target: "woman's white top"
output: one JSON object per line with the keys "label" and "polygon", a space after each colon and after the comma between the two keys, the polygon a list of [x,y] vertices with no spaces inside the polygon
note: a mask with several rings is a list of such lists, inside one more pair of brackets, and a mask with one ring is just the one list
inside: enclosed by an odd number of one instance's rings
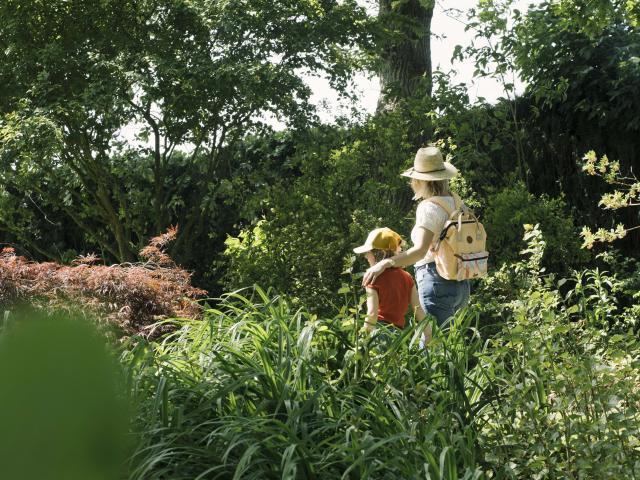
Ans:
{"label": "woman's white top", "polygon": [[[418,233],[417,229],[422,228],[429,230],[434,234],[430,247],[425,257],[414,265],[420,266],[434,261],[434,256],[431,248],[436,242],[449,216],[445,210],[441,207],[432,202],[423,199],[418,205],[416,211],[416,222],[411,234],[411,238],[414,245],[416,242],[416,237]],[[451,210],[455,209],[455,201],[453,197],[448,196],[431,197],[438,199],[450,206]]]}

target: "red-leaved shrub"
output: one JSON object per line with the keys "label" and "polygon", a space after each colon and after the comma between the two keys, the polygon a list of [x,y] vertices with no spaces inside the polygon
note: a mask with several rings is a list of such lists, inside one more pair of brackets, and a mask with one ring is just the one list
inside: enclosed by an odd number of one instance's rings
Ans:
{"label": "red-leaved shrub", "polygon": [[139,254],[146,261],[133,264],[98,265],[99,258],[92,254],[79,257],[69,266],[51,262],[32,262],[21,256],[17,256],[12,248],[6,248],[0,251],[0,306],[7,308],[24,301],[47,307],[57,307],[73,304],[116,323],[128,334],[137,333],[148,335],[152,333],[149,326],[160,320],[172,317],[182,317],[199,318],[202,308],[194,300],[207,294],[204,290],[193,287],[190,283],[191,274],[176,265],[164,250],[167,244],[177,236],[177,227],[172,227],[165,233],[153,239]]}

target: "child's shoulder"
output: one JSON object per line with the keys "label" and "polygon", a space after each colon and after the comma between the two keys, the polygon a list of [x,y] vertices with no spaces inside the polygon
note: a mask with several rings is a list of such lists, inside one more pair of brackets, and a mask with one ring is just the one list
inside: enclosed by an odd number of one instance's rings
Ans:
{"label": "child's shoulder", "polygon": [[398,268],[398,270],[402,273],[400,273],[405,280],[405,281],[409,281],[412,285],[414,281],[414,280],[412,275],[408,272],[405,270],[401,268]]}
{"label": "child's shoulder", "polygon": [[381,274],[379,278],[385,277],[389,281],[400,281],[398,280],[406,281],[410,280],[413,284],[413,276],[402,268],[395,267],[393,268],[388,268]]}

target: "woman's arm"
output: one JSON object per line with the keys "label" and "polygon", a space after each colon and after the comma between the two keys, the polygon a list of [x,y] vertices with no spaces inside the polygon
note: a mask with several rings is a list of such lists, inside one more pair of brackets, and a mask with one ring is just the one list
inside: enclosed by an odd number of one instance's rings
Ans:
{"label": "woman's arm", "polygon": [[[412,287],[411,298],[411,305],[413,309],[416,321],[421,322],[426,316],[426,315],[420,303],[417,289],[415,285]],[[423,332],[424,342],[425,346],[429,343],[432,337],[432,330],[430,325],[426,326]]]}
{"label": "woman's arm", "polygon": [[431,244],[434,234],[429,230],[419,227],[413,235],[415,242],[412,247],[405,251],[397,254],[390,258],[381,261],[368,269],[365,273],[362,282],[363,286],[369,285],[387,268],[395,266],[398,267],[403,267],[414,264],[425,257]]}
{"label": "woman's arm", "polygon": [[376,290],[367,286],[366,290],[367,300],[367,315],[365,319],[365,323],[364,328],[367,332],[373,331],[378,320],[379,298]]}

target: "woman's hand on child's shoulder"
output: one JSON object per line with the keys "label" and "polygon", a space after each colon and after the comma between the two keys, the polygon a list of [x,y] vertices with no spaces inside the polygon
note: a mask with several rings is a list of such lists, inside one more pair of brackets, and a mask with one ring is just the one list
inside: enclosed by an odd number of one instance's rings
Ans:
{"label": "woman's hand on child's shoulder", "polygon": [[373,284],[380,274],[382,274],[388,266],[387,262],[384,260],[377,263],[366,270],[362,282],[362,286],[366,287],[367,286]]}

